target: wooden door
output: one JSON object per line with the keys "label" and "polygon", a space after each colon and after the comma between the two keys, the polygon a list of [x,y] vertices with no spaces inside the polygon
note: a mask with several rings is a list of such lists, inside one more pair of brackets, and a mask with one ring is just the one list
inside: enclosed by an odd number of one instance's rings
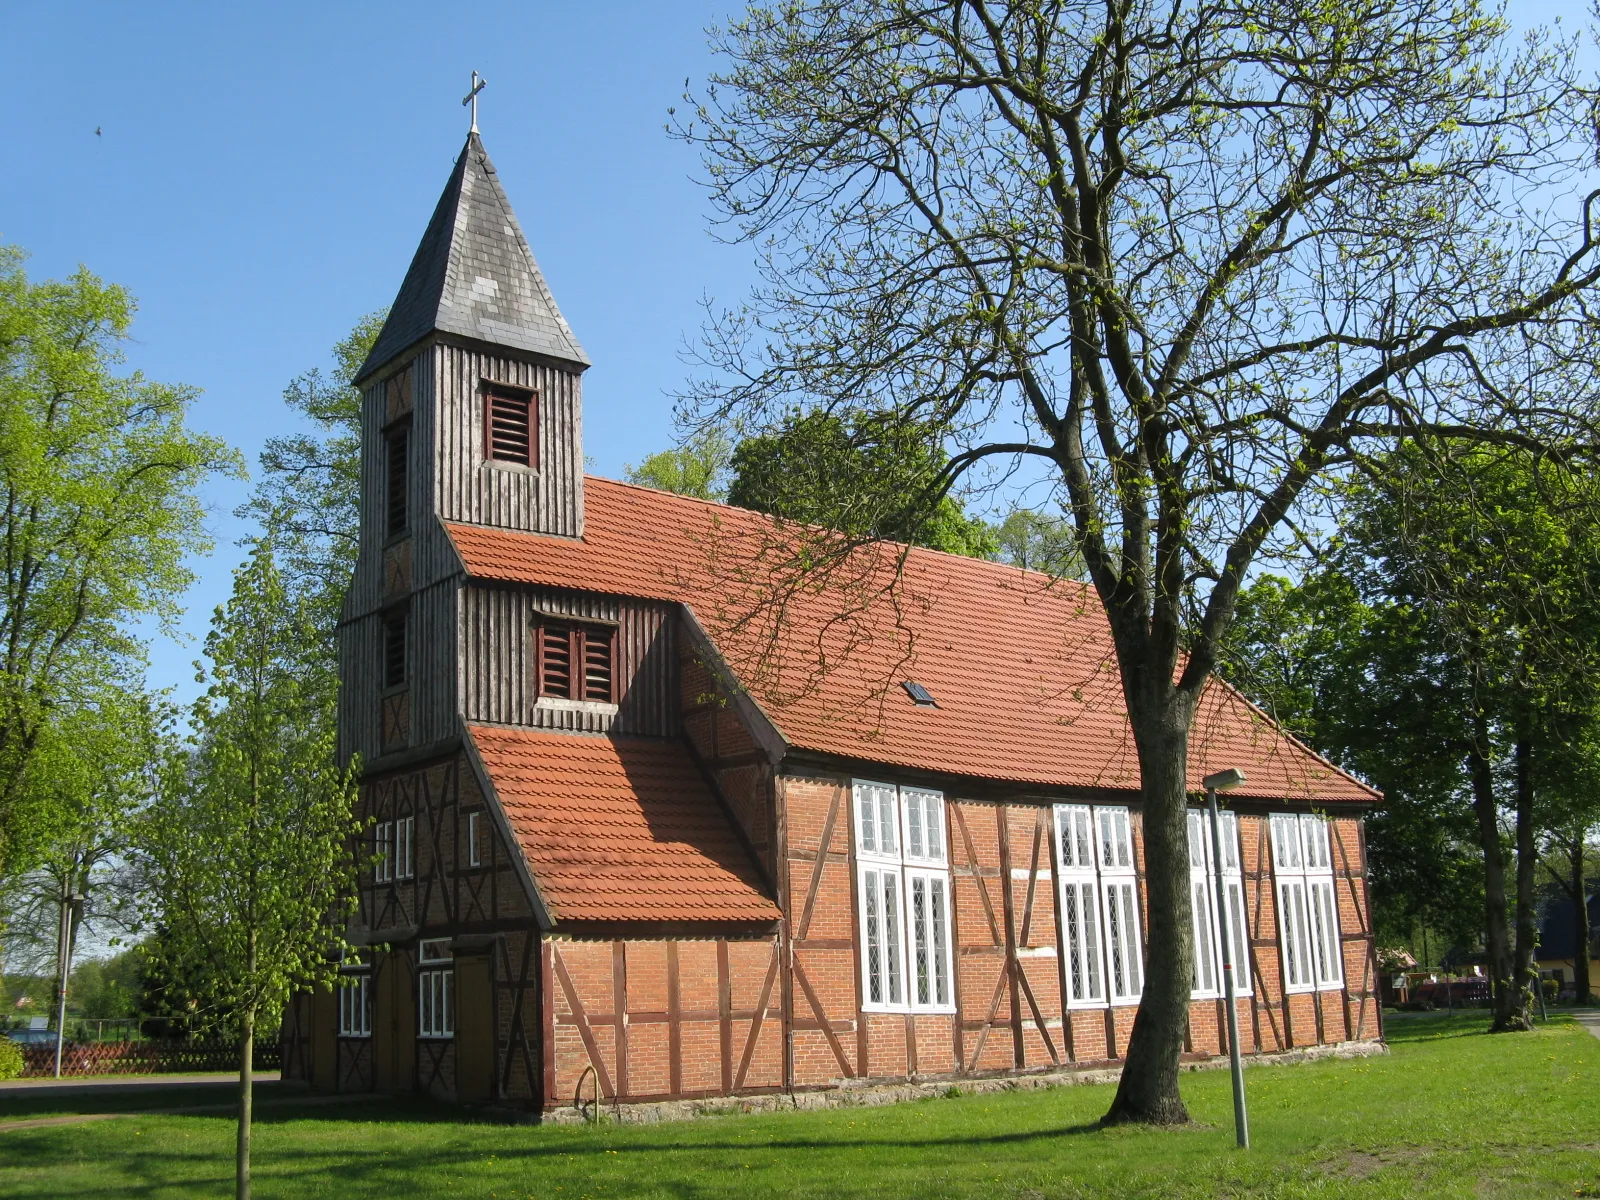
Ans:
{"label": "wooden door", "polygon": [[338,1087],[338,995],[331,987],[317,987],[312,993],[310,1009],[311,1029],[311,1085],[315,1090],[332,1091]]}
{"label": "wooden door", "polygon": [[459,955],[455,961],[455,1066],[457,1098],[467,1102],[481,1102],[491,1100],[494,1060],[494,1036],[492,994],[491,959],[488,954]]}
{"label": "wooden door", "polygon": [[415,1085],[416,1023],[413,974],[410,969],[409,956],[402,951],[385,955],[380,969],[376,972],[373,1023],[374,1083],[376,1090],[393,1091],[411,1090]]}

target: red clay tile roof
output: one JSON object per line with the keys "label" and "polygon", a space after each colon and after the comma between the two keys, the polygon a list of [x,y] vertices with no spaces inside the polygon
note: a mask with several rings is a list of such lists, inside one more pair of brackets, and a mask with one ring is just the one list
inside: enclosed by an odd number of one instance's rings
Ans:
{"label": "red clay tile roof", "polygon": [[[446,527],[471,576],[682,602],[690,606],[735,674],[792,746],[900,766],[1027,784],[1137,789],[1139,773],[1108,630],[1100,603],[1088,587],[1016,568],[917,548],[886,546],[856,552],[826,583],[779,590],[794,540],[767,516],[589,476],[585,484],[585,535],[580,541],[459,524]],[[1232,689],[1218,682],[1205,694],[1191,742],[1190,782],[1224,766],[1242,767],[1249,779],[1234,795],[1330,802],[1371,802],[1376,793],[1294,741]],[[914,679],[933,692],[938,708],[916,707],[898,685]]]}
{"label": "red clay tile roof", "polygon": [[682,744],[669,740],[556,733],[483,726],[467,727],[543,897],[558,922],[619,920],[768,922],[780,918],[776,905],[764,894],[751,860]]}

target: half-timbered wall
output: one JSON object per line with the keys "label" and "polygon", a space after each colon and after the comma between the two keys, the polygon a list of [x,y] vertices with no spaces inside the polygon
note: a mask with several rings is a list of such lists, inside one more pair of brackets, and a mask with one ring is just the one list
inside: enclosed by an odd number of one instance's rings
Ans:
{"label": "half-timbered wall", "polygon": [[[543,1100],[542,1010],[539,933],[520,858],[508,840],[503,819],[481,791],[469,762],[459,755],[429,767],[368,780],[362,791],[363,814],[374,823],[414,818],[414,876],[379,883],[372,865],[363,870],[353,939],[384,948],[367,954],[373,1010],[371,1038],[338,1038],[337,1072],[327,1069],[328,1053],[318,1054],[317,1037],[336,1027],[337,1009],[313,995],[298,997],[285,1026],[286,1072],[334,1090],[419,1090],[442,1096],[539,1107]],[[448,941],[457,978],[456,1037],[445,1039],[419,1037],[417,1007],[418,945],[434,938]],[[466,1079],[458,1068],[457,1048],[469,1034],[485,1035],[493,1046],[476,1078]],[[477,1001],[462,984],[469,972],[486,970],[487,987]],[[479,865],[473,867],[467,837],[473,813],[477,814]]]}
{"label": "half-timbered wall", "polygon": [[[539,590],[472,583],[463,590],[459,643],[459,690],[463,715],[470,721],[584,731],[671,737],[677,730],[677,699],[675,683],[675,621],[668,605],[583,593]],[[602,622],[617,626],[617,712],[539,706],[538,702],[532,631],[540,614]]]}
{"label": "half-timbered wall", "polygon": [[[946,798],[956,964],[956,1016],[863,1011],[850,778],[785,775],[778,781],[785,845],[784,882],[791,942],[793,1077],[795,1087],[831,1086],[846,1080],[1009,1072],[1076,1063],[1115,1063],[1126,1052],[1136,1005],[1067,1010],[1063,1020],[1063,950],[1057,920],[1056,853],[1052,807],[1047,802],[992,803]],[[1264,811],[1240,816],[1253,989],[1238,1001],[1242,1048],[1247,1054],[1374,1038],[1381,1034],[1360,819],[1339,816],[1329,820],[1344,958],[1344,988],[1286,995],[1282,982],[1267,820]],[[1226,1053],[1224,1000],[1194,1000],[1185,1051],[1197,1058]],[[1141,909],[1145,898],[1142,833],[1136,812],[1132,822]]]}
{"label": "half-timbered wall", "polygon": [[544,947],[545,987],[554,1002],[548,1012],[546,1072],[551,1105],[674,1099],[775,1092],[784,1089],[781,956],[778,938],[596,941],[550,937]]}

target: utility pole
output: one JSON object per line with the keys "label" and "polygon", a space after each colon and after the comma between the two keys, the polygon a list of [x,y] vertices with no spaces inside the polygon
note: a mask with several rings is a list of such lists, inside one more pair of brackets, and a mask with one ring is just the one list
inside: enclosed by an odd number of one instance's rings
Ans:
{"label": "utility pole", "polygon": [[1227,1022],[1237,1144],[1242,1149],[1249,1149],[1249,1130],[1241,1060],[1229,908],[1222,856],[1217,792],[1230,790],[1245,782],[1245,774],[1235,767],[1206,776],[1202,782],[1207,792],[1215,891],[1222,948],[1222,960],[1227,1012]]}
{"label": "utility pole", "polygon": [[58,945],[58,1002],[54,1076],[57,1080],[61,1077],[68,980],[70,972],[75,926],[82,911],[83,898],[76,893],[80,856],[74,851],[71,866],[64,880],[60,900],[60,923]]}

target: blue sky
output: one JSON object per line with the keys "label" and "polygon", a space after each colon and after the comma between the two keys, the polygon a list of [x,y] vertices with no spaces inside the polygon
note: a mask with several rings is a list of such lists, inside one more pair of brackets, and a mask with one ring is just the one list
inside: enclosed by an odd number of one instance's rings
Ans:
{"label": "blue sky", "polygon": [[[426,5],[404,2],[258,5],[10,3],[0,29],[0,241],[25,247],[35,277],[61,276],[80,263],[132,290],[141,303],[128,362],[152,377],[203,388],[192,423],[237,445],[253,462],[265,437],[292,427],[280,395],[290,378],[319,363],[358,317],[390,302],[468,128],[460,101],[474,67],[490,80],[481,109],[482,134],[558,301],[595,365],[585,378],[585,448],[597,472],[612,476],[672,440],[670,392],[686,375],[678,352],[697,329],[702,296],[733,300],[751,283],[748,251],[710,238],[693,153],[665,136],[666,109],[713,67],[703,31],[728,5],[681,0],[665,3]],[[226,592],[245,527],[230,515],[249,485],[219,482],[207,489],[218,550],[196,565],[184,628],[197,638]],[[151,682],[190,694],[198,643],[155,639]],[[1576,0],[1527,0],[1511,12],[1520,25],[1563,16],[1581,27],[1585,7]]]}
{"label": "blue sky", "polygon": [[[479,115],[482,134],[558,302],[595,365],[585,378],[586,450],[599,474],[612,475],[672,441],[670,392],[686,375],[678,351],[697,331],[701,296],[733,299],[749,285],[748,253],[710,238],[693,153],[664,135],[667,108],[712,67],[704,32],[720,8],[696,3],[508,4],[485,0],[469,5],[339,3],[315,5],[7,5],[0,54],[0,240],[31,252],[30,275],[58,277],[80,264],[131,289],[141,303],[128,363],[151,377],[203,388],[192,424],[229,440],[253,461],[264,439],[291,427],[280,393],[292,376],[321,363],[358,317],[391,301],[468,128],[461,100],[474,68],[489,80]],[[231,516],[249,485],[217,482],[206,492],[218,545],[187,599],[186,629],[199,636],[227,589],[244,527]],[[189,694],[198,641],[152,645],[152,682]]]}

